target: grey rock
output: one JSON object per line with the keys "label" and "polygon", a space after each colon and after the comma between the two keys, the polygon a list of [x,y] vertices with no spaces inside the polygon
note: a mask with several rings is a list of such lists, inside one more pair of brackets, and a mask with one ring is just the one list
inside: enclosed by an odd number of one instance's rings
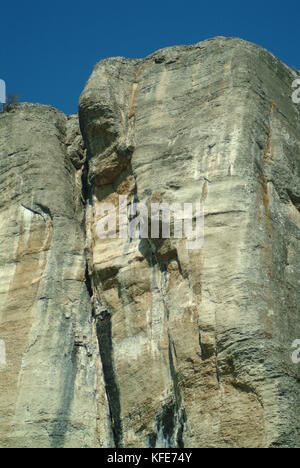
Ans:
{"label": "grey rock", "polygon": [[[0,213],[1,263],[0,328],[0,338],[5,342],[7,363],[0,371],[0,447],[86,447],[108,445],[106,437],[105,425],[108,414],[101,368],[98,363],[98,343],[92,324],[90,299],[85,280],[86,262],[84,252],[85,242],[83,205],[81,201],[81,178],[69,159],[67,139],[69,120],[56,110],[49,107],[23,104],[0,116],[0,180],[1,192]],[[97,410],[102,397],[104,405],[100,430]],[[79,340],[81,336],[82,346],[78,348]]]}
{"label": "grey rock", "polygon": [[[268,52],[248,42],[220,37],[190,46],[165,48],[141,60],[110,58],[97,64],[80,98],[79,116],[66,117],[51,107],[21,104],[0,116],[0,339],[6,343],[6,366],[0,365],[0,447],[300,447],[300,404],[299,367],[291,359],[293,341],[300,338],[299,308],[300,202],[300,108],[290,99],[295,72]],[[188,251],[184,240],[99,239],[96,234],[97,208],[102,201],[118,204],[118,195],[145,202],[203,202],[205,211],[205,241],[202,250]]]}

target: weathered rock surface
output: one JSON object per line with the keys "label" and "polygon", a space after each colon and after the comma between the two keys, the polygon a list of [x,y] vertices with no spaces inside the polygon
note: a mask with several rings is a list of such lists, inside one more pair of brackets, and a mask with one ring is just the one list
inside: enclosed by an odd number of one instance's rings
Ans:
{"label": "weathered rock surface", "polygon": [[[143,60],[109,59],[98,63],[80,99],[79,119],[83,140],[75,116],[69,118],[46,106],[20,105],[0,117],[0,277],[0,339],[5,342],[7,362],[0,367],[0,446],[96,447],[300,447],[300,396],[299,367],[291,361],[291,343],[300,338],[299,305],[300,267],[300,108],[291,101],[291,87],[295,73],[262,48],[240,40],[218,38],[190,46],[161,50]],[[205,241],[202,250],[187,250],[185,240],[99,239],[96,234],[97,208],[102,201],[118,204],[119,195],[145,202],[204,202],[205,211]]]}
{"label": "weathered rock surface", "polygon": [[[69,134],[76,132],[74,121],[53,109],[41,106],[21,105],[10,112],[0,116],[0,182],[1,192],[0,213],[1,263],[0,310],[0,338],[5,342],[7,363],[0,370],[0,445],[6,447],[55,447],[108,445],[109,430],[105,430],[106,407],[102,372],[99,365],[97,339],[93,331],[91,305],[86,283],[85,239],[84,216],[81,189],[81,170],[76,171],[69,158]],[[102,427],[98,427],[97,407],[101,407],[103,400]],[[103,440],[101,431],[105,432]]]}

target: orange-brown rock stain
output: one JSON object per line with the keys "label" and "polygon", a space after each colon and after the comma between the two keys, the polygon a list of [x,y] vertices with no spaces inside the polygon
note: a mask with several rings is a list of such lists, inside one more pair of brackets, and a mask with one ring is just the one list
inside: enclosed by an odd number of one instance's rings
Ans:
{"label": "orange-brown rock stain", "polygon": [[128,118],[130,119],[134,117],[135,115],[135,105],[136,97],[138,89],[139,81],[142,70],[139,66],[135,74],[133,85],[132,83],[131,93],[129,105],[129,111]]}
{"label": "orange-brown rock stain", "polygon": [[270,117],[270,125],[267,130],[267,136],[264,154],[264,161],[268,163],[272,162],[274,159],[274,147],[272,143],[271,130],[271,121],[276,107],[274,101],[271,102]]}

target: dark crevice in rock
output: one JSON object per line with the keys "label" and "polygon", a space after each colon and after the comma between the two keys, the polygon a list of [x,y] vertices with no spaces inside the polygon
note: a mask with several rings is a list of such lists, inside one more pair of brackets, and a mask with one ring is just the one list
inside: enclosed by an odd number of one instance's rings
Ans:
{"label": "dark crevice in rock", "polygon": [[156,446],[157,438],[157,434],[154,432],[148,435],[148,442],[149,448],[155,448]]}
{"label": "dark crevice in rock", "polygon": [[82,185],[82,198],[84,205],[91,201],[91,192],[88,180],[89,169],[88,154],[87,155],[83,166],[81,179]]}
{"label": "dark crevice in rock", "polygon": [[52,220],[53,220],[53,216],[50,209],[46,206],[39,203],[36,203],[36,206],[41,210],[43,214],[47,216]]}
{"label": "dark crevice in rock", "polygon": [[175,433],[176,425],[176,417],[177,411],[176,402],[171,400],[166,404],[162,407],[162,410],[160,414],[157,418],[157,428],[158,434],[161,430],[168,447],[172,447],[175,443],[174,437]]}
{"label": "dark crevice in rock", "polygon": [[93,292],[91,279],[89,273],[88,263],[86,260],[85,275],[85,281],[86,287],[90,297],[92,298],[93,296]]}
{"label": "dark crevice in rock", "polygon": [[32,212],[34,214],[42,217],[45,222],[47,221],[47,218],[49,218],[53,221],[53,217],[49,208],[44,206],[39,203],[35,203],[35,207],[33,208],[27,206],[22,203],[21,206],[25,209]]}
{"label": "dark crevice in rock", "polygon": [[287,192],[291,201],[297,210],[300,212],[300,196],[298,196],[293,193],[289,190]]}
{"label": "dark crevice in rock", "polygon": [[173,447],[184,448],[183,436],[186,419],[185,411],[182,405],[182,399],[178,383],[177,375],[174,364],[171,341],[169,336],[169,360],[171,377],[173,382],[174,394],[174,399],[169,402],[163,407],[162,412],[159,418],[157,427],[159,432],[161,428],[165,439],[168,443],[168,446]]}
{"label": "dark crevice in rock", "polygon": [[103,370],[107,396],[108,399],[113,435],[116,448],[121,447],[122,437],[121,406],[119,388],[116,379],[113,363],[113,351],[111,323],[111,316],[108,311],[106,314],[102,313],[101,318],[97,319],[96,326],[99,349]]}
{"label": "dark crevice in rock", "polygon": [[[86,250],[86,268],[85,272],[86,284],[87,289],[91,298],[92,306],[92,312],[95,322],[99,351],[99,355],[102,363],[103,375],[111,423],[111,429],[113,436],[115,448],[122,447],[123,431],[121,417],[121,409],[120,394],[114,366],[113,353],[112,326],[112,319],[110,313],[97,295],[97,290],[96,285],[100,281],[104,290],[107,286],[117,275],[118,269],[110,268],[95,272],[89,260],[90,256],[89,247],[87,245]],[[80,115],[80,124],[82,135],[86,145],[87,151],[82,173],[82,197],[84,201],[86,214],[90,207],[93,206],[93,195],[100,199],[108,195],[110,188],[113,193],[116,189],[115,185],[120,186],[125,183],[127,178],[132,176],[131,159],[133,148],[120,145],[117,139],[118,135],[105,130],[104,124],[98,128],[100,136],[98,140],[99,144],[99,151],[101,154],[101,162],[98,166],[93,164],[92,157],[87,136],[84,131],[82,123],[82,112]],[[114,157],[118,163],[116,168],[112,169],[100,166],[106,157]],[[101,116],[103,112],[106,117],[110,117],[110,109],[104,108],[99,110]],[[87,230],[87,219],[84,226]]]}
{"label": "dark crevice in rock", "polygon": [[[88,258],[89,252],[86,252],[85,281],[86,287],[92,303],[92,314],[96,324],[96,331],[99,349],[99,354],[102,364],[107,399],[114,442],[116,448],[120,447],[122,436],[121,412],[119,390],[116,380],[113,364],[113,349],[112,342],[111,317],[108,311],[102,311],[99,316],[94,300],[93,281],[92,274],[90,271]],[[83,167],[82,178],[82,197],[85,206],[92,203],[91,187],[89,181],[89,165],[87,157]],[[85,223],[85,238],[87,238],[86,229],[86,220]],[[85,214],[86,216],[86,207]]]}
{"label": "dark crevice in rock", "polygon": [[[93,283],[94,284],[93,274],[90,269],[89,258],[90,253],[86,247],[85,255],[86,259],[85,272],[85,282],[88,293],[91,299],[92,311],[92,316],[95,322],[97,338],[99,350],[99,354],[102,364],[106,394],[111,424],[111,428],[114,440],[115,448],[119,447],[122,437],[119,390],[116,382],[112,358],[112,343],[111,320],[110,313],[103,311],[99,316],[94,295]],[[87,222],[86,218],[88,205],[92,205],[92,193],[91,184],[89,178],[89,157],[87,152],[86,158],[83,166],[81,179],[82,187],[82,199],[84,207],[84,222],[85,240],[87,240]]]}
{"label": "dark crevice in rock", "polygon": [[184,409],[182,409],[181,412],[179,422],[179,427],[177,433],[177,447],[180,448],[184,448],[184,444],[183,437],[184,430],[187,418],[186,417],[186,413]]}
{"label": "dark crevice in rock", "polygon": [[[173,356],[170,337],[169,338],[169,358],[170,370],[172,379],[174,386],[175,397],[179,407],[182,403],[182,399],[181,394],[179,388],[177,375],[174,364]],[[173,351],[175,355],[175,348],[173,345]]]}

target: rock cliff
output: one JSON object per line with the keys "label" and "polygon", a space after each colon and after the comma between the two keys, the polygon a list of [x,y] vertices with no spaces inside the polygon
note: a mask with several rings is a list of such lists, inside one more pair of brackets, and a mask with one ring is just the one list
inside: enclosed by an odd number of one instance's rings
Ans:
{"label": "rock cliff", "polygon": [[[291,345],[300,335],[300,265],[300,108],[290,98],[296,73],[260,47],[237,39],[217,38],[194,45],[161,50],[142,60],[108,59],[97,64],[80,98],[79,116],[68,117],[48,106],[20,104],[0,116],[0,339],[6,351],[0,364],[0,447],[300,447],[300,397],[299,366],[291,361]],[[119,195],[145,204],[203,202],[205,218],[205,239],[202,249],[187,250],[185,239],[98,238],[96,229],[99,218],[99,205],[104,202],[119,206]]]}

